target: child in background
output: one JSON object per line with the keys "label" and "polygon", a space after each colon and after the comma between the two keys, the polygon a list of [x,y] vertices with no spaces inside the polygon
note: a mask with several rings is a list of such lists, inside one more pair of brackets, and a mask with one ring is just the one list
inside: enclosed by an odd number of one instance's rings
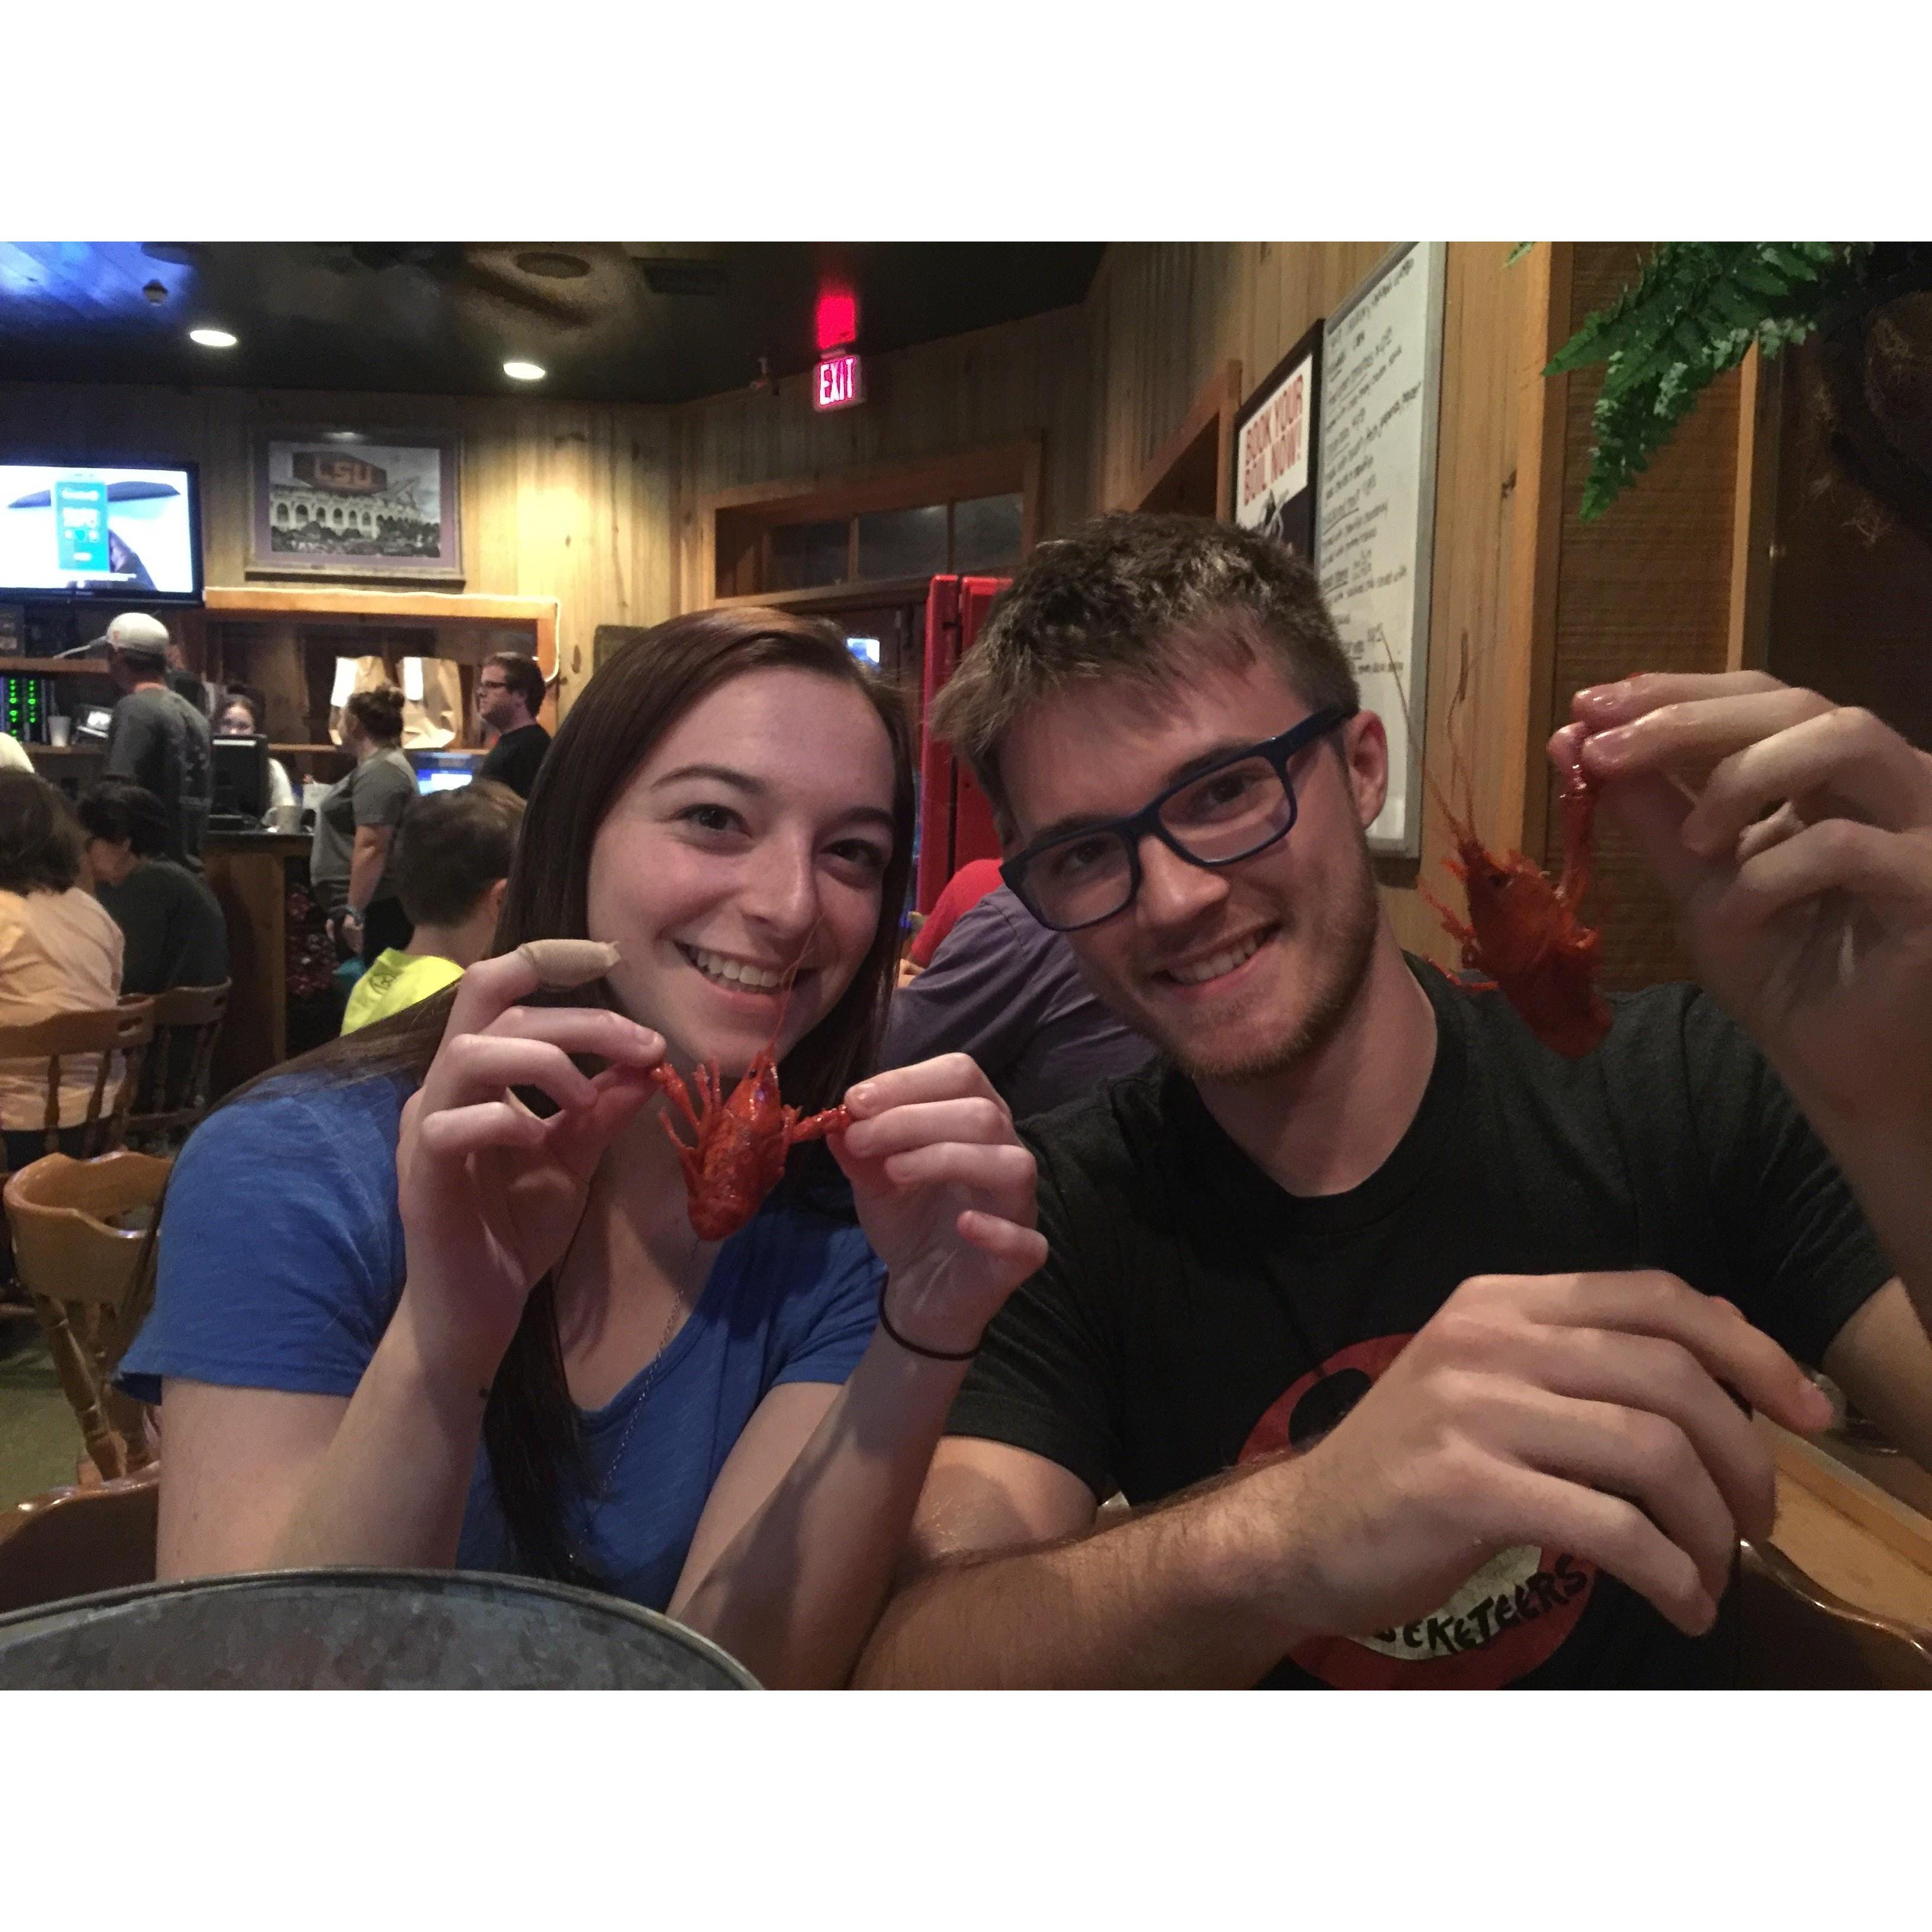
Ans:
{"label": "child in background", "polygon": [[467,967],[487,955],[493,942],[524,801],[507,786],[480,779],[461,789],[426,796],[408,807],[398,831],[395,862],[399,897],[415,930],[406,947],[385,950],[358,982],[348,998],[342,1029],[344,1035],[415,1005],[456,980]]}

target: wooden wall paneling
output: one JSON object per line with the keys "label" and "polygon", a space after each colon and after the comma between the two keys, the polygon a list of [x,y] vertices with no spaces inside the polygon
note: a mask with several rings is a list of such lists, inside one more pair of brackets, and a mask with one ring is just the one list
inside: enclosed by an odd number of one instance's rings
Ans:
{"label": "wooden wall paneling", "polygon": [[[1520,843],[1528,746],[1534,733],[1526,712],[1528,640],[1512,634],[1510,622],[1513,560],[1518,541],[1520,368],[1527,311],[1534,304],[1536,281],[1507,264],[1505,245],[1452,244],[1446,271],[1424,751],[1426,771],[1459,812],[1467,812],[1479,836],[1498,850]],[[1418,888],[1455,904],[1460,890],[1445,867],[1454,851],[1449,826],[1432,794],[1425,809],[1419,860],[1378,861],[1385,903],[1398,937],[1409,950],[1453,965],[1458,952]],[[1346,295],[1324,292],[1327,308]]]}
{"label": "wooden wall paneling", "polygon": [[1740,370],[1726,669],[1764,668],[1768,657],[1772,551],[1776,526],[1782,383],[1764,368],[1760,350],[1754,344]]}
{"label": "wooden wall paneling", "polygon": [[556,598],[560,606],[556,643],[565,706],[590,668],[591,642],[598,623],[656,623],[674,608],[668,412],[657,407],[548,403],[530,398],[338,396],[232,389],[178,390],[124,386],[0,383],[0,447],[22,454],[72,450],[84,460],[121,457],[190,459],[201,465],[205,574],[210,586],[244,585],[250,515],[250,446],[260,428],[310,426],[323,421],[458,431],[464,440],[463,506],[466,592]]}
{"label": "wooden wall paneling", "polygon": [[754,499],[774,483],[809,492],[859,472],[991,446],[1040,442],[1041,535],[1066,526],[1088,513],[1083,440],[1086,423],[1085,316],[1072,308],[867,360],[868,401],[849,410],[821,413],[813,410],[809,375],[776,378],[767,388],[705,399],[668,412],[677,555],[674,566],[677,608],[705,608],[717,594],[711,511],[722,501]]}
{"label": "wooden wall paneling", "polygon": [[1182,422],[1168,434],[1142,468],[1124,501],[1108,506],[1136,509],[1169,509],[1199,494],[1200,472],[1207,470],[1208,513],[1224,520],[1230,513],[1232,495],[1232,425],[1243,399],[1242,365],[1237,358],[1225,362],[1198,393]]}
{"label": "wooden wall paneling", "polygon": [[[1566,400],[1564,509],[1552,688],[1554,711],[1565,714],[1575,689],[1641,670],[1720,671],[1728,653],[1739,382],[1735,371],[1712,384],[1635,484],[1590,524],[1578,514],[1592,443],[1591,412],[1601,386],[1601,370],[1590,368],[1570,378]],[[1612,988],[1628,988],[1692,976],[1678,935],[1675,908],[1625,835],[1606,818],[1598,820],[1597,872],[1586,916],[1603,931],[1603,978]],[[1637,274],[1648,250],[1642,244],[1575,244],[1573,257],[1570,326],[1612,300]],[[1561,849],[1554,797],[1546,806],[1545,849]]]}
{"label": "wooden wall paneling", "polygon": [[1544,735],[1559,722],[1554,692],[1558,592],[1561,566],[1569,378],[1543,373],[1570,332],[1572,244],[1544,242],[1510,271],[1522,278],[1522,344],[1516,377],[1517,428],[1508,626],[1508,656],[1516,679],[1510,701],[1526,721],[1522,794],[1512,843],[1540,862],[1551,856],[1545,850],[1550,774]]}

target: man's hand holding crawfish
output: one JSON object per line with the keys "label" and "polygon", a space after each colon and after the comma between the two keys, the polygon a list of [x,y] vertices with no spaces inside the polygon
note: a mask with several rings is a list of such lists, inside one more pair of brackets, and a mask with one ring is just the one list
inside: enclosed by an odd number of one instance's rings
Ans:
{"label": "man's hand holding crawfish", "polygon": [[[494,1376],[535,1282],[561,1261],[583,1211],[592,1176],[610,1141],[657,1092],[651,1071],[664,1059],[664,1042],[658,1034],[605,1008],[523,1006],[544,980],[528,954],[519,950],[479,962],[464,975],[441,1044],[420,1088],[404,1107],[397,1157],[398,1199],[406,1248],[406,1286],[398,1314],[412,1321],[426,1361],[459,1372],[479,1388]],[[543,1119],[516,1097],[518,1088],[541,1090],[558,1109]],[[572,1056],[593,1056],[608,1064],[595,1076],[585,1075]]]}
{"label": "man's hand holding crawfish", "polygon": [[873,1076],[854,1087],[846,1097],[854,1125],[829,1142],[852,1184],[860,1217],[874,1250],[888,1267],[885,1312],[892,1329],[922,1349],[962,1358],[976,1348],[988,1323],[1011,1292],[1046,1260],[1046,1243],[1034,1227],[1035,1162],[1018,1139],[1009,1112],[974,1060],[958,1053]]}
{"label": "man's hand holding crawfish", "polygon": [[1754,672],[1713,676],[1646,675],[1577,694],[1575,707],[1583,764],[1682,908],[1688,940],[1704,982],[1751,1033],[1828,1142],[1846,1128],[1908,1133],[1932,1148],[1932,763],[1876,717]]}

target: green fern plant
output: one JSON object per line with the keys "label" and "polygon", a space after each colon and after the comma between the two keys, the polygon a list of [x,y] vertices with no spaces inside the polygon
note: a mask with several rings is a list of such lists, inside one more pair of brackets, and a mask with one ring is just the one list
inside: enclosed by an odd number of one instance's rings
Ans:
{"label": "green fern plant", "polygon": [[1549,364],[1545,374],[1564,374],[1599,362],[1606,366],[1604,384],[1593,412],[1593,449],[1580,512],[1586,521],[1600,515],[1643,470],[1713,379],[1741,362],[1754,343],[1767,358],[1812,333],[1823,313],[1856,284],[1869,243],[1674,243],[1660,245],[1636,281],[1610,308],[1592,314]]}

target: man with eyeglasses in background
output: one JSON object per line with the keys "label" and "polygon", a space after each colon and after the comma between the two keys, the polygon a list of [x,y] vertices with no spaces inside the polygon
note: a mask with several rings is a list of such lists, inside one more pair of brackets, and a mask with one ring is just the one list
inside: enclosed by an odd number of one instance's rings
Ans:
{"label": "man with eyeglasses in background", "polygon": [[476,705],[480,722],[500,734],[476,776],[505,784],[526,800],[550,742],[550,734],[536,718],[544,698],[545,680],[536,659],[526,654],[505,650],[490,656],[478,669],[476,687]]}
{"label": "man with eyeglasses in background", "polygon": [[[1259,536],[1191,518],[1124,515],[1034,552],[938,700],[933,724],[969,758],[1001,820],[1009,886],[1041,923],[1065,931],[1093,989],[1164,1058],[1028,1128],[1050,1259],[980,1336],[923,1337],[973,1361],[926,1482],[902,1582],[856,1674],[860,1683],[994,1685],[1675,1686],[1722,1681],[1730,1654],[1717,1628],[1738,1537],[1767,1534],[1774,1508],[1772,1458],[1744,1405],[1799,1431],[1824,1427],[1830,1406],[1797,1362],[1821,1365],[1922,1462],[1932,1452],[1932,1343],[1846,1180],[1757,1048],[1706,992],[1670,986],[1618,998],[1603,1044],[1574,1060],[1543,1046],[1502,999],[1403,954],[1380,903],[1365,836],[1386,794],[1388,750],[1307,570]],[[1750,1004],[1749,946],[1704,946],[1726,997],[1799,1066],[1786,1021]],[[1690,806],[1654,770],[1647,848],[1676,890],[1682,871],[1660,858]],[[1904,1273],[1932,1289],[1932,1231],[1893,1213],[1884,1230]],[[853,1091],[860,1117],[917,1098],[918,1067],[875,1076]],[[1713,730],[1738,737],[1739,699],[1718,694]],[[891,1153],[857,1128],[841,1158]],[[1579,702],[1642,709],[1616,686]]]}

